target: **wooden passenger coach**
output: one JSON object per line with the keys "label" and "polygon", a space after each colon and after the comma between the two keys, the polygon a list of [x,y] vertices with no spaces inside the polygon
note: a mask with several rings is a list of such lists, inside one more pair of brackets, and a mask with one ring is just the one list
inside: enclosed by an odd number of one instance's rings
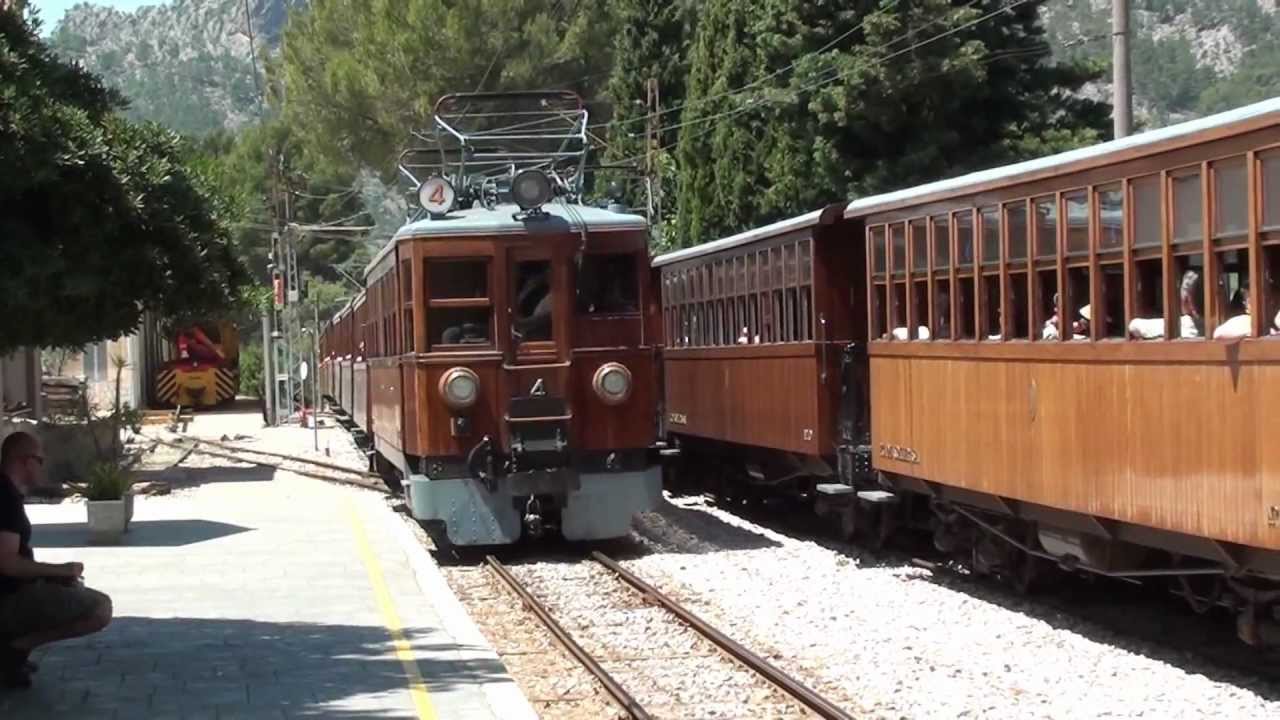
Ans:
{"label": "wooden passenger coach", "polygon": [[1031,552],[1111,574],[1220,573],[1250,607],[1241,630],[1276,599],[1254,587],[1280,578],[1280,449],[1268,432],[1280,424],[1280,148],[1280,100],[1073,152],[853,202],[845,217],[865,225],[873,462],[893,487],[931,495],[949,518],[953,504],[985,530]]}
{"label": "wooden passenger coach", "polygon": [[664,334],[664,420],[668,434],[686,446],[703,443],[692,456],[717,457],[726,481],[749,480],[758,485],[793,484],[798,490],[811,489],[811,480],[833,474],[838,445],[858,442],[865,428],[846,427],[847,438],[840,440],[837,419],[848,344],[865,333],[865,313],[855,312],[853,285],[862,281],[862,255],[854,238],[847,235],[840,205],[658,258],[653,263],[661,270]]}

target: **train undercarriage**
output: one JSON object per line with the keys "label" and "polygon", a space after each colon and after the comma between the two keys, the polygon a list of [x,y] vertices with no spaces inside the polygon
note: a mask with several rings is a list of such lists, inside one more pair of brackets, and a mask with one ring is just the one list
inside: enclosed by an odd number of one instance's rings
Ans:
{"label": "train undercarriage", "polygon": [[[869,454],[864,448],[847,447],[838,460],[786,457],[786,453],[732,446],[707,440],[685,440],[679,470],[668,475],[669,486],[686,492],[700,485],[729,507],[762,502],[771,497],[801,502],[843,540],[879,550],[907,532],[929,538],[934,549],[948,560],[959,562],[975,574],[1002,582],[1021,594],[1053,585],[1055,578],[1071,575],[1143,584],[1160,583],[1196,613],[1225,612],[1235,615],[1238,638],[1249,645],[1272,647],[1280,645],[1280,555],[1209,539],[1108,520],[871,470]],[[817,467],[822,472],[806,474],[803,469]]]}

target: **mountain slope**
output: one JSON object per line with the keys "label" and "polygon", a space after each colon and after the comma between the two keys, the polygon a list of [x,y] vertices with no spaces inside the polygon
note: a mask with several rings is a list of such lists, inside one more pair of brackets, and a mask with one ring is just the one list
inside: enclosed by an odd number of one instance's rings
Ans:
{"label": "mountain slope", "polygon": [[[1131,43],[1135,112],[1139,121],[1149,127],[1157,127],[1280,95],[1280,17],[1276,0],[1131,0]],[[1109,68],[1111,56],[1111,0],[1049,0],[1043,9],[1054,52],[1062,56],[1085,57]],[[1091,89],[1096,93],[1109,96],[1111,89],[1109,81]]]}
{"label": "mountain slope", "polygon": [[[182,133],[203,134],[218,128],[237,128],[257,116],[258,98],[246,29],[244,0],[175,0],[170,4],[145,7],[129,13],[83,2],[70,9],[50,37],[54,48],[65,57],[77,60],[121,91],[133,102],[129,114],[134,118],[158,121]],[[304,5],[306,0],[249,0],[255,44],[260,48],[259,69],[261,73],[261,49],[274,47],[291,8]]]}

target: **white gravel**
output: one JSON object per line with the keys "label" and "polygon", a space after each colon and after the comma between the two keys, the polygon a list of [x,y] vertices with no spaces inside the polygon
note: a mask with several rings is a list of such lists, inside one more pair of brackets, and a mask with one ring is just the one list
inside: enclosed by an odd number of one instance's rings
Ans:
{"label": "white gravel", "polygon": [[1192,660],[1175,665],[1157,658],[1169,653],[1142,654],[1122,647],[1132,642],[1112,642],[1107,633],[1080,620],[1044,611],[1029,614],[1012,602],[993,603],[971,587],[952,589],[925,570],[900,562],[876,566],[831,547],[773,532],[709,505],[700,498],[675,499],[637,521],[636,532],[651,553],[624,563],[727,633],[750,646],[836,702],[863,716],[891,718],[1034,718],[1133,717],[1156,718],[1280,718],[1280,687],[1253,688],[1214,679],[1231,675],[1217,668],[1198,668]]}

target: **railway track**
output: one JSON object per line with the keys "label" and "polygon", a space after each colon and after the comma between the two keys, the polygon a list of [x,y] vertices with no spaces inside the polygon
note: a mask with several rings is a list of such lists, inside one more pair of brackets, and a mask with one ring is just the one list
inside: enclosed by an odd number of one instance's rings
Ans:
{"label": "railway track", "polygon": [[[546,600],[538,596],[539,579],[522,580],[513,570],[491,555],[485,559],[490,570],[523,604],[573,658],[594,677],[627,717],[639,720],[662,717],[819,717],[828,720],[850,720],[851,715],[709,624],[665,594],[599,551],[591,553],[592,563],[579,563],[579,574],[570,590]],[[699,679],[714,679],[714,685],[700,684],[715,695],[699,697]],[[566,629],[561,617],[574,622],[581,639]],[[638,627],[647,638],[659,640],[645,648],[646,637],[633,636]],[[613,602],[604,608],[597,604],[602,595]],[[557,606],[561,612],[553,612],[549,605]]]}

